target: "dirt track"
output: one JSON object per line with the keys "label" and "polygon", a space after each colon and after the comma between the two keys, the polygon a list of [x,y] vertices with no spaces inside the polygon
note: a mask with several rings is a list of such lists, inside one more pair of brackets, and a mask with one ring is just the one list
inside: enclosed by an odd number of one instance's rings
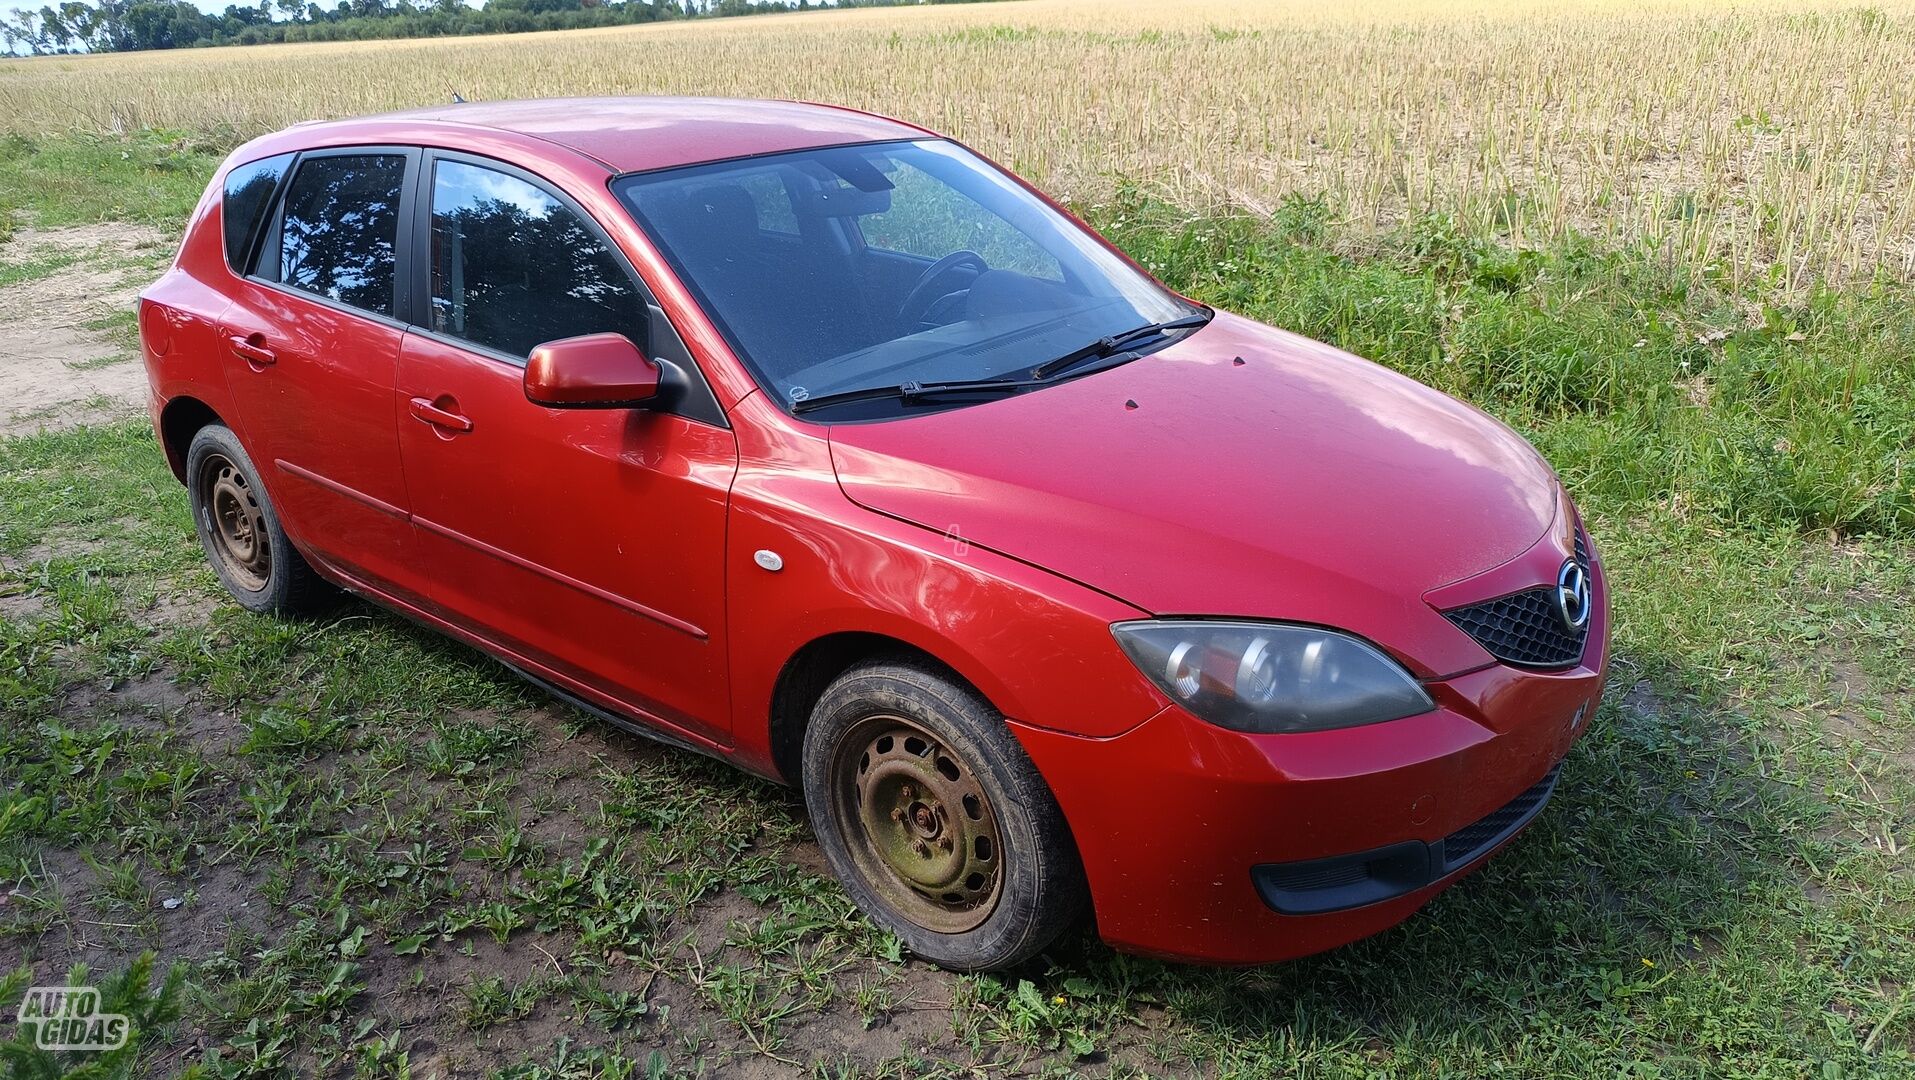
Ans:
{"label": "dirt track", "polygon": [[111,419],[140,411],[145,402],[146,378],[132,341],[130,318],[112,319],[118,313],[131,313],[139,290],[154,277],[170,242],[153,229],[120,223],[53,229],[20,228],[0,249],[0,436],[18,435]]}

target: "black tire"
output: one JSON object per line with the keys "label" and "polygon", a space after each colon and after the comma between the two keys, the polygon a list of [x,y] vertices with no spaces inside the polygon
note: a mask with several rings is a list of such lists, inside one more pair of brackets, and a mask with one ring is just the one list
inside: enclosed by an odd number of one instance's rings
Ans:
{"label": "black tire", "polygon": [[213,423],[200,429],[190,442],[186,462],[186,481],[195,528],[211,565],[231,594],[243,607],[258,613],[289,616],[319,613],[336,604],[339,594],[315,573],[286,536],[252,461],[231,429]]}
{"label": "black tire", "polygon": [[[999,970],[1036,956],[1081,917],[1089,894],[1069,828],[1047,784],[989,703],[940,667],[908,657],[855,667],[835,681],[820,698],[805,734],[801,773],[807,808],[825,857],[860,908],[876,922],[895,933],[914,954],[941,966],[960,971]],[[906,878],[901,862],[920,880]]]}

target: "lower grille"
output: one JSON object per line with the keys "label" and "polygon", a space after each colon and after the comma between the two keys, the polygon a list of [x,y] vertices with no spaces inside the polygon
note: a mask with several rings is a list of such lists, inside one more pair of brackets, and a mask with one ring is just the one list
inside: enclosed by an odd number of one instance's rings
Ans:
{"label": "lower grille", "polygon": [[1559,762],[1538,782],[1501,808],[1448,836],[1442,843],[1440,857],[1445,874],[1470,861],[1480,853],[1493,846],[1533,817],[1552,794],[1562,768]]}
{"label": "lower grille", "polygon": [[1368,851],[1298,862],[1263,864],[1252,867],[1252,881],[1266,905],[1285,915],[1313,915],[1359,907],[1396,898],[1451,875],[1520,831],[1543,809],[1557,784],[1560,762],[1539,781],[1500,808],[1438,842],[1407,841]]}
{"label": "lower grille", "polygon": [[1362,882],[1371,876],[1370,868],[1365,861],[1331,861],[1320,864],[1307,863],[1291,867],[1279,867],[1269,874],[1270,881],[1286,890],[1308,892],[1337,889]]}

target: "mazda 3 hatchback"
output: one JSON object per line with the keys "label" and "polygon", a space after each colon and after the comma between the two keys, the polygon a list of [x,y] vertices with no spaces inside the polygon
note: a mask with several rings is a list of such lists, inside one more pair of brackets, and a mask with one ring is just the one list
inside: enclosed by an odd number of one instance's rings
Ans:
{"label": "mazda 3 hatchback", "polygon": [[143,294],[139,318],[155,425],[214,569],[244,607],[282,615],[310,610],[344,587],[487,652],[564,699],[623,725],[801,787],[824,854],[862,910],[923,957],[957,969],[999,968],[1033,956],[1092,907],[1098,932],[1117,948],[1205,962],[1268,962],[1326,949],[1391,927],[1506,843],[1542,809],[1601,692],[1608,629],[1603,569],[1562,485],[1525,440],[1476,410],[1356,356],[1183,299],[1030,186],[957,143],[907,124],[841,108],[780,102],[632,99],[470,104],[292,128],[236,150],[199,203],[173,267]]}

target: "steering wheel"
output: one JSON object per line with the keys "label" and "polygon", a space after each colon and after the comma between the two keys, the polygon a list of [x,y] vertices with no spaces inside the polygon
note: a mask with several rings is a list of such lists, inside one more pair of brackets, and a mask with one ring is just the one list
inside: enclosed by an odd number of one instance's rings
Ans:
{"label": "steering wheel", "polygon": [[974,268],[974,277],[991,269],[984,258],[974,250],[962,249],[946,255],[927,267],[906,295],[899,307],[897,316],[899,323],[908,333],[913,331],[943,293],[934,289],[941,279],[966,266]]}

